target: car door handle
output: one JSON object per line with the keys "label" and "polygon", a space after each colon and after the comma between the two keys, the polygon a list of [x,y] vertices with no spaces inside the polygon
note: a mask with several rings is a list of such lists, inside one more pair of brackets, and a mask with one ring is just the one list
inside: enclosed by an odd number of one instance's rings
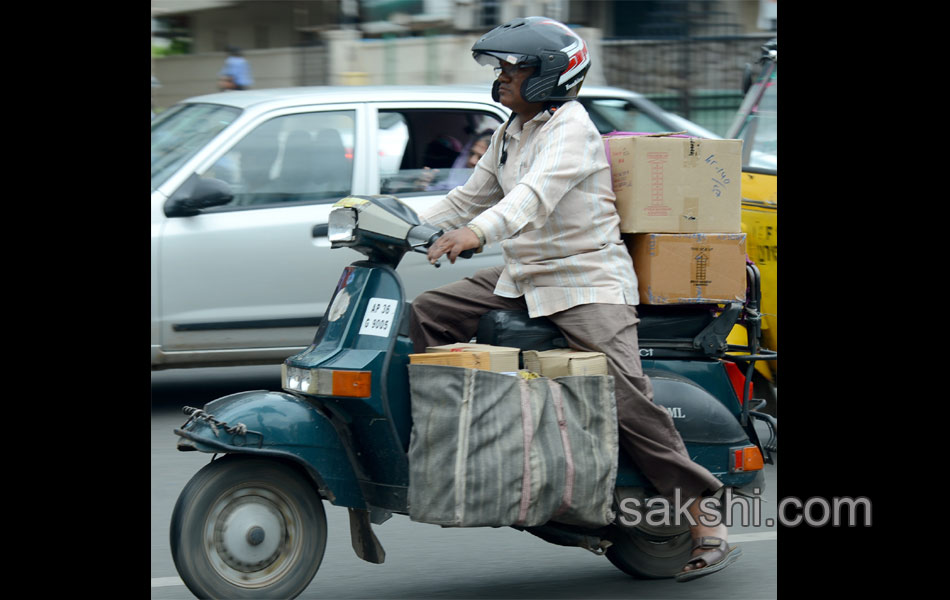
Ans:
{"label": "car door handle", "polygon": [[312,237],[316,238],[321,237],[328,237],[328,224],[318,224],[313,227],[312,232]]}

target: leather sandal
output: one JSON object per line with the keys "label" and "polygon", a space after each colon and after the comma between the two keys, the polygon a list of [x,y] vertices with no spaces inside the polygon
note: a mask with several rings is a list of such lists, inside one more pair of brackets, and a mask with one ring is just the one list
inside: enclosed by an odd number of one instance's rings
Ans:
{"label": "leather sandal", "polygon": [[675,577],[678,582],[685,582],[720,571],[734,562],[741,556],[742,550],[737,546],[728,546],[725,540],[712,536],[704,536],[695,541],[692,550],[703,549],[707,551],[691,557],[684,566],[696,565],[701,561],[706,563],[705,567],[681,571]]}

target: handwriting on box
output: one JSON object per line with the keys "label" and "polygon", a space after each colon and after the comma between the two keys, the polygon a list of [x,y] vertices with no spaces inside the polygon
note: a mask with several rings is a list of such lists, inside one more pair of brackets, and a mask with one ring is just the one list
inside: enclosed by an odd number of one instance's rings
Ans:
{"label": "handwriting on box", "polygon": [[731,180],[726,172],[724,168],[715,166],[720,163],[716,160],[714,153],[705,159],[705,162],[714,168],[714,173],[718,176],[712,178],[713,184],[712,192],[718,199],[722,194],[723,188],[731,183]]}

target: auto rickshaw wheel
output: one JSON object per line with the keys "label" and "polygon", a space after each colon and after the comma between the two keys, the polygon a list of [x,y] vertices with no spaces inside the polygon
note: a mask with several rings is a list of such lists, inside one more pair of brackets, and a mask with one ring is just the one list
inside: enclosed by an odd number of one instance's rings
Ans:
{"label": "auto rickshaw wheel", "polygon": [[636,527],[623,527],[616,525],[617,533],[611,540],[612,544],[606,551],[605,555],[612,564],[624,572],[636,578],[645,579],[654,579],[674,577],[681,570],[692,554],[692,539],[688,530],[671,536],[663,536],[648,532]]}
{"label": "auto rickshaw wheel", "polygon": [[322,500],[315,489],[296,468],[277,460],[241,455],[229,455],[208,464],[191,479],[180,495],[172,514],[170,533],[173,559],[180,576],[190,591],[201,598],[292,598],[304,591],[315,575],[322,561],[327,539],[327,524]]}

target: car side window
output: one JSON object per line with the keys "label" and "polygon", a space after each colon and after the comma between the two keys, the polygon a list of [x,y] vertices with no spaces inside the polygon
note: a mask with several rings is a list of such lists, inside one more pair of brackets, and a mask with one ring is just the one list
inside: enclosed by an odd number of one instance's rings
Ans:
{"label": "car side window", "polygon": [[464,183],[472,173],[475,164],[487,148],[492,133],[500,124],[499,118],[493,114],[470,110],[434,109],[393,109],[379,111],[378,149],[380,165],[380,193],[407,196],[449,190]]}
{"label": "car side window", "polygon": [[261,207],[290,203],[331,203],[347,195],[351,192],[355,130],[355,110],[291,114],[273,118],[261,124],[243,138],[202,176],[220,179],[231,185],[235,197],[227,207]]}

